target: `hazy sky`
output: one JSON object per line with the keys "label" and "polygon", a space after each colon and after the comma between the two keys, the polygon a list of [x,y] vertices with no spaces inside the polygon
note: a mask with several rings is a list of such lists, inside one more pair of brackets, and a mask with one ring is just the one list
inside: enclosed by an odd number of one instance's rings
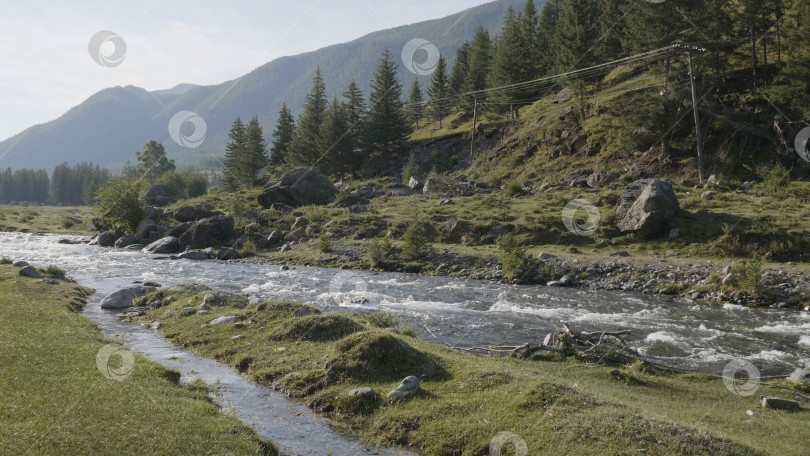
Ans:
{"label": "hazy sky", "polygon": [[[332,44],[349,41],[375,31],[449,15],[491,0],[265,0],[236,0],[232,1],[192,0],[100,1],[96,0],[1,0],[0,5],[0,141],[36,124],[53,120],[94,93],[106,87],[132,85],[152,90],[169,88],[179,83],[214,84],[238,77],[275,58],[313,50]],[[118,34],[126,45],[126,54],[118,66],[102,66],[91,57],[88,47],[92,37],[104,29]],[[101,48],[101,55],[111,55],[115,45],[108,41]]]}

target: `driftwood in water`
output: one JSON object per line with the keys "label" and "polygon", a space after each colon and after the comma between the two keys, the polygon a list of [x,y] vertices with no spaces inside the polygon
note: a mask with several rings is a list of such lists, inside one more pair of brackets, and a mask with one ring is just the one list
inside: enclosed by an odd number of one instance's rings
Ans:
{"label": "driftwood in water", "polygon": [[512,357],[526,358],[540,351],[548,351],[557,352],[569,355],[578,355],[584,358],[602,362],[606,355],[612,354],[622,356],[638,356],[637,352],[629,348],[622,337],[629,334],[631,330],[592,332],[576,332],[571,329],[568,324],[563,324],[562,330],[546,335],[542,345],[528,343],[514,348],[511,353]]}

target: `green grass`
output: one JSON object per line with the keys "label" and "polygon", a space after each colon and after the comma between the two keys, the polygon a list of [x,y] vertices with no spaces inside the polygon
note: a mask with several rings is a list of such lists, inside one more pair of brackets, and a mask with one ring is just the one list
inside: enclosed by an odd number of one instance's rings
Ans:
{"label": "green grass", "polygon": [[[53,285],[20,277],[16,268],[0,265],[0,385],[0,454],[27,454],[48,455],[79,454],[164,455],[275,454],[268,444],[260,441],[252,431],[235,418],[220,413],[218,407],[208,399],[208,389],[203,385],[179,386],[179,372],[167,369],[136,354],[128,378],[121,381],[105,378],[97,367],[97,356],[100,350],[114,340],[105,340],[94,323],[70,310],[90,292],[68,281]],[[113,369],[127,368],[120,355],[112,355],[108,366]]]}
{"label": "green grass", "polygon": [[[484,455],[494,437],[503,432],[515,433],[527,443],[530,455],[635,454],[677,455],[682,454],[740,455],[769,454],[806,455],[806,443],[810,437],[810,414],[805,407],[795,414],[759,408],[759,394],[793,397],[794,393],[761,385],[755,396],[744,397],[731,394],[717,376],[653,372],[634,363],[621,368],[582,366],[580,362],[543,354],[530,361],[498,356],[478,357],[411,337],[412,332],[398,328],[398,319],[381,318],[377,312],[365,315],[317,315],[296,319],[291,314],[301,304],[269,301],[242,308],[233,306],[217,307],[208,315],[181,315],[180,308],[200,302],[204,293],[171,292],[178,300],[165,308],[150,310],[143,321],[160,320],[163,333],[174,343],[238,368],[258,383],[271,385],[346,424],[368,442],[385,445],[404,445],[427,455]],[[422,390],[416,395],[392,404],[384,397],[406,375],[423,375]],[[358,386],[371,386],[378,394],[374,399],[349,398],[347,393]],[[225,313],[239,316],[236,324],[201,327],[205,322]],[[753,418],[745,411],[754,410]],[[159,291],[159,298],[169,293]]]}
{"label": "green grass", "polygon": [[[92,227],[91,219],[97,216],[93,208],[89,207],[37,206],[26,207],[11,205],[0,205],[0,229],[24,232],[82,233],[88,232]],[[72,217],[78,218],[79,222],[67,218]]]}

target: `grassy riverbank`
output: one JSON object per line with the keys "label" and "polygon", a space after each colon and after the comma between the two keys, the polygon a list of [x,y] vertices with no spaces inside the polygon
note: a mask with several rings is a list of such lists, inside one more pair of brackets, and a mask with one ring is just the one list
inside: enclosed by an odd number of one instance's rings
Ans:
{"label": "grassy riverbank", "polygon": [[[274,386],[306,401],[313,408],[329,414],[365,440],[386,446],[403,445],[427,455],[489,455],[490,444],[512,432],[526,443],[529,455],[633,454],[804,455],[810,438],[810,413],[805,405],[801,411],[790,413],[759,408],[759,396],[765,394],[793,398],[797,393],[761,383],[754,396],[736,396],[714,375],[654,372],[638,363],[617,367],[599,367],[547,354],[528,361],[504,357],[478,357],[415,338],[413,329],[397,328],[397,317],[380,313],[362,315],[318,314],[295,318],[292,313],[300,304],[284,302],[266,302],[247,306],[245,297],[219,293],[203,313],[183,314],[181,308],[199,306],[208,292],[160,291],[142,301],[144,305],[173,296],[175,300],[140,317],[144,322],[161,321],[161,332],[174,343],[238,368],[258,383]],[[393,404],[384,398],[407,375],[423,375],[421,392]],[[350,389],[369,386],[378,394],[373,398],[349,397]],[[208,325],[215,317],[235,315],[237,322]]]}
{"label": "grassy riverbank", "polygon": [[[68,281],[52,284],[19,276],[17,268],[0,264],[0,411],[0,454],[75,454],[166,455],[275,454],[274,450],[235,418],[220,413],[218,407],[208,399],[205,385],[179,386],[179,373],[135,355],[128,364],[129,354],[114,354],[98,367],[100,349],[115,341],[104,339],[91,321],[69,309],[81,304],[90,291]],[[101,373],[105,368],[109,379]]]}

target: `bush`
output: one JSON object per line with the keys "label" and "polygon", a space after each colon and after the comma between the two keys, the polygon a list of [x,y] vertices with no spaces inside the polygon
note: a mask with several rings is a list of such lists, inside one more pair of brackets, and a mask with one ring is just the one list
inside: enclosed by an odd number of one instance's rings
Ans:
{"label": "bush", "polygon": [[512,278],[515,270],[525,267],[527,260],[527,255],[525,247],[517,236],[511,233],[507,233],[500,236],[497,241],[499,249],[498,256],[500,263],[508,277]]}
{"label": "bush", "polygon": [[2,257],[4,258],[0,259],[0,265],[6,265],[13,264],[13,262],[10,258],[6,257]]}
{"label": "bush", "polygon": [[64,218],[61,223],[62,227],[66,229],[69,229],[73,227],[74,225],[74,221],[68,218]]}
{"label": "bush", "polygon": [[402,182],[407,184],[412,176],[422,177],[420,168],[416,162],[412,152],[408,161],[403,168],[402,175]]}
{"label": "bush", "polygon": [[392,246],[390,239],[386,238],[378,238],[372,240],[369,244],[366,250],[366,259],[372,268],[380,264],[384,263],[387,253],[391,250]]}
{"label": "bush", "polygon": [[135,231],[138,224],[143,218],[145,211],[141,197],[146,190],[147,185],[146,181],[131,177],[113,177],[103,186],[98,189],[95,195],[95,208],[101,215],[102,220],[124,228],[131,232]]}
{"label": "bush", "polygon": [[736,283],[736,287],[744,290],[755,291],[761,278],[761,259],[757,258],[754,258],[750,260],[745,260],[741,263],[731,268],[731,273]]}
{"label": "bush", "polygon": [[524,193],[523,186],[517,181],[511,181],[507,186],[506,191],[506,195],[511,198],[517,196],[523,195]]}
{"label": "bush", "polygon": [[157,179],[156,183],[166,185],[172,188],[175,197],[179,199],[184,199],[197,197],[206,194],[208,186],[208,181],[206,177],[201,174],[183,170],[172,170],[164,173]]}
{"label": "bush", "polygon": [[54,265],[51,265],[46,268],[40,270],[44,275],[56,279],[64,280],[66,277],[66,272],[60,268]]}
{"label": "bush", "polygon": [[247,238],[242,244],[241,248],[238,249],[239,256],[244,258],[252,256],[256,254],[257,250],[257,246],[251,238]]}
{"label": "bush", "polygon": [[409,226],[403,237],[402,253],[405,258],[409,260],[417,260],[429,254],[432,249],[425,228],[424,223],[417,221]]}
{"label": "bush", "polygon": [[332,252],[332,246],[331,241],[327,236],[323,235],[319,237],[318,242],[318,250],[323,253],[328,253]]}

